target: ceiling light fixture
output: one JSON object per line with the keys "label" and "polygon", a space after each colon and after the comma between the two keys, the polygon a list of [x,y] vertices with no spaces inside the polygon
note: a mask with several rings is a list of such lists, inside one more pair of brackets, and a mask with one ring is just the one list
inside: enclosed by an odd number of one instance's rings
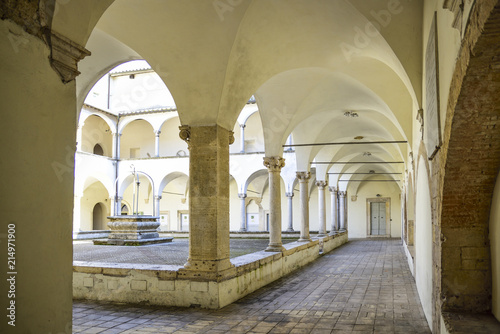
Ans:
{"label": "ceiling light fixture", "polygon": [[349,117],[359,117],[358,113],[357,113],[353,111],[349,110],[344,112],[344,116]]}
{"label": "ceiling light fixture", "polygon": [[360,140],[364,138],[363,136],[357,136],[353,138],[356,140]]}
{"label": "ceiling light fixture", "polygon": [[369,152],[365,152],[364,151],[363,156],[370,156],[373,155]]}

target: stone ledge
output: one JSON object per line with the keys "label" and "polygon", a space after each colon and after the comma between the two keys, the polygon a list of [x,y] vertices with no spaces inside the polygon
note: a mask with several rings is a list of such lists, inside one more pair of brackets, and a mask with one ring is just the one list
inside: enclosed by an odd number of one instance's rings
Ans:
{"label": "stone ledge", "polygon": [[93,262],[73,261],[73,294],[75,299],[101,300],[128,303],[138,303],[154,305],[188,307],[194,305],[214,309],[221,308],[268,284],[315,260],[320,256],[320,240],[323,244],[325,254],[335,248],[347,242],[347,231],[337,234],[315,239],[310,242],[295,242],[286,245],[284,252],[268,252],[262,251],[237,257],[232,260],[233,267],[218,273],[185,270],[182,266],[164,265],[101,263]]}

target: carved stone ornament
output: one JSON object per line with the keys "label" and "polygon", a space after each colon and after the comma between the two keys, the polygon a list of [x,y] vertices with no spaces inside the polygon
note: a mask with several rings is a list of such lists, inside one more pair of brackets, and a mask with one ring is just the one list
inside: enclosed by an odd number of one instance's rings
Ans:
{"label": "carved stone ornament", "polygon": [[284,159],[280,157],[264,157],[264,166],[267,167],[270,172],[275,172],[275,171],[279,172],[281,169],[281,168],[285,166],[285,159]]}
{"label": "carved stone ornament", "polygon": [[306,172],[302,171],[300,172],[296,172],[297,177],[299,180],[300,181],[305,181],[309,180],[311,176],[310,172]]}
{"label": "carved stone ornament", "polygon": [[91,55],[90,51],[79,45],[68,38],[48,29],[45,29],[44,34],[44,38],[51,51],[50,60],[51,67],[59,74],[63,83],[67,83],[73,81],[80,73],[78,70],[78,62],[87,56]]}
{"label": "carved stone ornament", "polygon": [[338,193],[339,197],[346,197],[347,193],[346,191],[339,191]]}
{"label": "carved stone ornament", "polygon": [[243,199],[245,199],[247,196],[247,194],[243,193],[239,193],[238,196],[238,198]]}
{"label": "carved stone ornament", "polygon": [[229,131],[229,145],[233,144],[235,140],[234,133],[233,131]]}
{"label": "carved stone ornament", "polygon": [[316,186],[319,188],[325,188],[328,184],[328,182],[327,181],[319,180],[317,181],[316,182]]}
{"label": "carved stone ornament", "polygon": [[332,186],[328,187],[329,191],[333,193],[336,192],[337,192],[337,190],[335,186]]}
{"label": "carved stone ornament", "polygon": [[179,131],[180,129],[179,136],[180,138],[189,144],[190,136],[190,126],[186,125],[183,125],[179,126]]}
{"label": "carved stone ornament", "polygon": [[293,197],[294,195],[294,193],[292,192],[286,192],[285,196],[286,194],[286,197]]}

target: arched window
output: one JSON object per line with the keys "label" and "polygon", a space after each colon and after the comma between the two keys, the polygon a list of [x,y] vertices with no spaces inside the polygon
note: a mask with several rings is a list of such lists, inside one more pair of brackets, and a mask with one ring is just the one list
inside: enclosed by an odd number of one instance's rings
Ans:
{"label": "arched window", "polygon": [[102,156],[104,155],[103,148],[100,146],[102,145],[96,144],[93,149],[93,154]]}
{"label": "arched window", "polygon": [[129,210],[127,205],[125,204],[123,204],[121,208],[121,215],[128,215]]}

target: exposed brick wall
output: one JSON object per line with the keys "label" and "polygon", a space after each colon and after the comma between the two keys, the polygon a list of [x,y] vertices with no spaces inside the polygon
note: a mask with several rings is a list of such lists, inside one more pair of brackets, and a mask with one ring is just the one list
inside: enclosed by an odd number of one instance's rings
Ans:
{"label": "exposed brick wall", "polygon": [[441,311],[483,312],[491,310],[491,275],[490,250],[488,238],[488,229],[491,200],[500,163],[500,2],[496,0],[478,1],[472,12],[456,65],[450,89],[444,135],[443,147],[432,163],[433,222],[434,286],[435,309],[433,331],[438,332]]}

